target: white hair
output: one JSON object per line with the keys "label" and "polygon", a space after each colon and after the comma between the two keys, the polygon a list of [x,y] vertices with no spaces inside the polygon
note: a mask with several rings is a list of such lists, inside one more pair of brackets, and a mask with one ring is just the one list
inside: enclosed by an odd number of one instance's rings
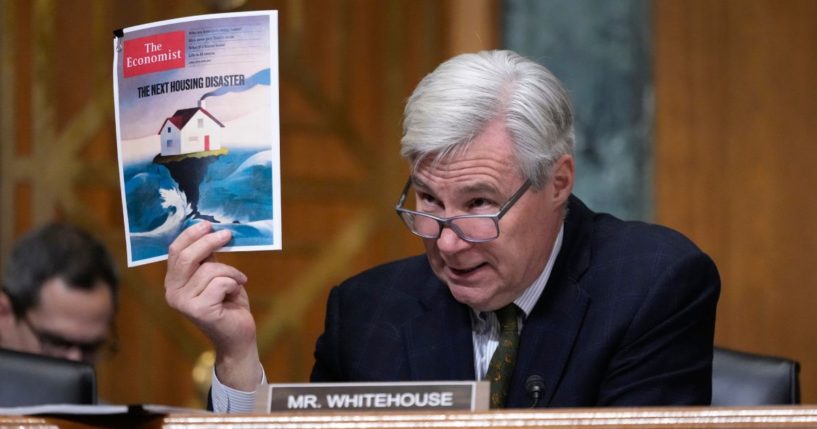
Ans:
{"label": "white hair", "polygon": [[401,155],[415,165],[430,155],[437,160],[463,148],[483,131],[492,120],[502,118],[513,143],[521,174],[537,188],[544,185],[555,162],[564,154],[572,154],[574,142],[573,111],[566,90],[558,79],[545,67],[511,51],[500,50],[458,55],[444,62],[422,80],[408,100],[404,113]]}

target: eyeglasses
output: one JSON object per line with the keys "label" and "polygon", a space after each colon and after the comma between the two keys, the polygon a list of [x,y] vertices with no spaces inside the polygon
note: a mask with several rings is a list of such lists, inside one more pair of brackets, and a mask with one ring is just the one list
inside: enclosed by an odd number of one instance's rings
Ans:
{"label": "eyeglasses", "polygon": [[412,182],[410,176],[395,208],[398,215],[411,232],[423,238],[436,239],[440,237],[443,228],[448,227],[460,238],[468,242],[477,243],[492,241],[500,236],[499,221],[507,212],[521,197],[531,185],[528,179],[495,214],[460,215],[447,218],[440,217],[427,213],[407,209],[403,207]]}
{"label": "eyeglasses", "polygon": [[37,339],[40,345],[43,354],[51,356],[66,356],[71,350],[76,349],[80,351],[83,361],[90,362],[94,362],[106,351],[112,354],[116,352],[116,342],[115,337],[112,341],[107,338],[100,340],[88,342],[79,342],[68,339],[56,334],[42,330],[34,326],[28,318],[24,316],[18,319],[28,326],[28,328]]}

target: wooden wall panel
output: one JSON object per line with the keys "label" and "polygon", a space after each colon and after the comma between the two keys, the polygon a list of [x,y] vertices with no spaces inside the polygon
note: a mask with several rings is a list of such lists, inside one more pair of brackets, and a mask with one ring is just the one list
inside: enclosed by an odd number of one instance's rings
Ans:
{"label": "wooden wall panel", "polygon": [[[817,153],[813,144],[817,129],[817,2],[806,0],[656,0],[655,9],[657,117],[656,194],[657,219],[688,234],[717,260],[724,284],[716,340],[726,346],[793,357],[803,362],[804,401],[817,402],[817,327],[812,306],[817,302],[817,273],[812,268],[817,250],[817,200],[810,192],[817,181]],[[313,341],[320,331],[326,292],[337,281],[375,263],[421,251],[418,243],[401,228],[391,209],[407,172],[397,154],[401,105],[419,78],[452,53],[496,45],[486,9],[496,10],[496,2],[343,0],[245,1],[238,9],[280,9],[282,143],[285,252],[226,254],[221,258],[242,268],[252,279],[249,287],[259,324],[264,363],[272,380],[305,381],[311,364]],[[6,256],[12,240],[26,229],[52,218],[65,218],[92,229],[112,248],[122,268],[125,260],[115,155],[110,74],[112,29],[161,19],[215,11],[231,2],[210,0],[118,2],[37,0],[30,2],[2,0],[0,60],[0,255]],[[199,404],[201,392],[191,380],[195,363],[206,360],[207,342],[185,321],[165,307],[161,293],[164,264],[124,270],[123,303],[119,317],[120,353],[100,367],[101,395],[110,402],[155,402],[182,405]]]}
{"label": "wooden wall panel", "polygon": [[817,401],[817,275],[817,202],[813,190],[817,182],[817,48],[817,2],[806,0],[660,0],[655,3],[655,78],[657,101],[656,146],[656,220],[685,232],[714,258],[720,270],[723,286],[717,322],[716,343],[734,348],[795,358],[802,363],[803,400],[812,403]]}
{"label": "wooden wall panel", "polygon": [[[305,381],[311,368],[314,341],[321,331],[327,290],[341,280],[377,263],[421,252],[421,245],[400,223],[393,209],[408,170],[399,156],[400,121],[404,101],[421,77],[463,45],[471,49],[492,47],[497,35],[488,21],[472,25],[473,34],[450,35],[449,23],[463,29],[468,23],[449,13],[453,7],[449,1],[357,0],[207,0],[115,2],[87,0],[38,0],[27,2],[0,0],[2,10],[0,64],[0,255],[6,256],[14,239],[29,228],[55,218],[67,219],[93,231],[113,252],[123,272],[122,303],[117,320],[120,342],[119,353],[99,366],[100,396],[110,403],[147,402],[200,407],[208,378],[208,343],[189,323],[166,307],[163,297],[164,262],[126,270],[122,214],[116,160],[111,73],[112,29],[165,19],[226,10],[279,9],[283,232],[284,251],[223,254],[219,258],[242,269],[251,279],[248,288],[259,327],[259,342],[269,378],[275,381]],[[481,0],[473,8],[495,10],[495,0]]]}

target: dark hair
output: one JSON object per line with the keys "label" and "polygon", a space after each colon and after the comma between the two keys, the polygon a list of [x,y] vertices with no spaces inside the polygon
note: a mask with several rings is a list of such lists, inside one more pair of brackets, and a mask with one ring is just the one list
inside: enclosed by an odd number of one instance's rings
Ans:
{"label": "dark hair", "polygon": [[65,223],[51,223],[25,234],[14,247],[4,270],[2,288],[10,300],[16,317],[21,317],[31,308],[37,306],[41,289],[44,283],[53,278],[62,278],[70,288],[92,290],[99,280],[104,281],[111,290],[114,307],[118,301],[118,274],[111,256],[103,244],[88,233],[75,226]]}

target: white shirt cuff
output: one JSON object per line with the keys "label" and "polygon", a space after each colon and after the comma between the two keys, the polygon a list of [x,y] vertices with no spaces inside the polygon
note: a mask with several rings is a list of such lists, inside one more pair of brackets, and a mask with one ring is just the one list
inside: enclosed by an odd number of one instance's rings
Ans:
{"label": "white shirt cuff", "polygon": [[[248,392],[234,389],[221,383],[218,379],[214,368],[212,373],[211,398],[214,412],[221,413],[248,413],[253,411],[255,406],[255,391]],[[261,371],[261,379],[258,384],[266,384],[267,380],[262,366]]]}

